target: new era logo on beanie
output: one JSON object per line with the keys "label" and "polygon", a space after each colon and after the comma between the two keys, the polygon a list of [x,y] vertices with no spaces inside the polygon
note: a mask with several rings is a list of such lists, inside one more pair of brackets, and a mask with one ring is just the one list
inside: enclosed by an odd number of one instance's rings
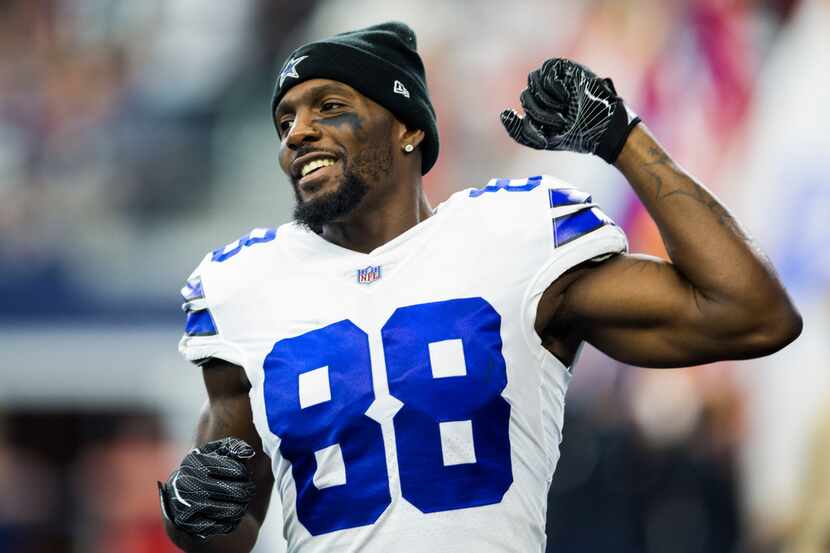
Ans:
{"label": "new era logo on beanie", "polygon": [[[424,67],[417,50],[416,36],[411,28],[400,22],[387,22],[362,29],[343,33],[303,45],[290,54],[278,76],[271,105],[272,115],[284,94],[297,84],[315,78],[332,79],[348,85],[387,109],[409,128],[424,130],[425,136],[419,147],[421,151],[421,173],[426,174],[438,158],[439,142],[435,112],[428,95]],[[296,67],[302,62],[301,71]]]}
{"label": "new era logo on beanie", "polygon": [[395,80],[393,87],[393,91],[398,94],[405,96],[406,98],[410,98],[409,92],[403,84],[399,80]]}

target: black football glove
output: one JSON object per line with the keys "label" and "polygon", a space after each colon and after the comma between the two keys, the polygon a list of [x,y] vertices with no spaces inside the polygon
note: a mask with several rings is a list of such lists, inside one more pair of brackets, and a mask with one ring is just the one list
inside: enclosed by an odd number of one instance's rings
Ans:
{"label": "black football glove", "polygon": [[626,107],[622,99],[618,96],[610,79],[601,79],[584,66],[566,59],[554,58],[544,62],[542,67],[528,74],[528,87],[521,93],[520,100],[525,112],[524,118],[511,109],[504,110],[499,116],[508,133],[518,143],[536,149],[556,150],[595,154],[609,163],[614,163],[628,136],[640,119]]}
{"label": "black football glove", "polygon": [[247,509],[248,504],[254,495],[255,485],[244,462],[255,454],[254,450],[243,440],[230,437],[210,442],[201,447],[194,449],[184,457],[180,466],[173,472],[165,483],[158,483],[163,514],[174,526],[188,534],[204,539],[212,535],[230,533],[236,528]]}

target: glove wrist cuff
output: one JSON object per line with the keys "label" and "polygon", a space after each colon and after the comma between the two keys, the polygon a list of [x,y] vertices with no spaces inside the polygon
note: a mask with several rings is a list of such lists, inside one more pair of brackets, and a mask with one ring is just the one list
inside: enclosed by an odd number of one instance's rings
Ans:
{"label": "glove wrist cuff", "polygon": [[642,119],[629,109],[622,100],[619,100],[618,107],[612,117],[605,135],[599,143],[594,153],[610,164],[614,164],[623,148],[626,141],[631,132]]}

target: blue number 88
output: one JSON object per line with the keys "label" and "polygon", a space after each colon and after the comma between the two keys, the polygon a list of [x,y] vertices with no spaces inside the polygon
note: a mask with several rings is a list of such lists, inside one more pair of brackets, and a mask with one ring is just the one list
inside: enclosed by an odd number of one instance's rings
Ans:
{"label": "blue number 88", "polygon": [[[500,332],[501,318],[489,303],[478,297],[399,307],[381,329],[390,393],[404,404],[393,418],[402,496],[423,512],[436,512],[499,503],[512,482],[509,430],[510,406],[501,394],[507,384]],[[350,321],[346,320],[298,336],[278,341],[265,360],[265,404],[269,428],[281,439],[280,452],[290,462],[297,489],[297,516],[312,535],[374,523],[391,502],[381,426],[365,414],[375,397],[371,380],[368,335]],[[314,481],[318,453],[337,444],[345,471],[345,481],[319,489]],[[324,395],[317,404],[302,406],[299,381],[326,368],[330,398]],[[447,446],[470,435],[473,450],[447,459]],[[452,352],[449,365],[438,352]]]}

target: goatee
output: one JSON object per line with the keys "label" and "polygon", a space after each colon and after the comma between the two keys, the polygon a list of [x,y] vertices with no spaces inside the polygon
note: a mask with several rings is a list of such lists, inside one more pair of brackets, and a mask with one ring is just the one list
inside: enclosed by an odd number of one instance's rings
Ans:
{"label": "goatee", "polygon": [[296,187],[295,192],[297,200],[293,215],[296,222],[318,234],[322,232],[323,225],[333,222],[346,215],[358,206],[368,192],[369,188],[358,176],[351,172],[347,172],[343,176],[342,181],[335,191],[324,194],[317,198],[307,201],[302,200]]}

